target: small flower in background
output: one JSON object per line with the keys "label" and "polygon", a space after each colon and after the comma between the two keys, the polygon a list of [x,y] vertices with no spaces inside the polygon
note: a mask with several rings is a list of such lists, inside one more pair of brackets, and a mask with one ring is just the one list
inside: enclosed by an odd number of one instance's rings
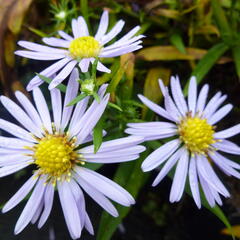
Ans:
{"label": "small flower in background", "polygon": [[[89,35],[87,24],[82,16],[72,20],[72,25],[73,37],[62,31],[58,32],[62,39],[51,37],[42,39],[44,43],[52,47],[45,46],[40,44],[33,43],[26,41],[19,41],[18,44],[29,50],[19,50],[14,53],[17,55],[28,58],[39,60],[59,60],[47,68],[39,74],[49,77],[56,73],[58,73],[53,79],[48,88],[52,89],[60,83],[70,74],[74,67],[78,64],[82,72],[87,72],[89,68],[89,65],[99,58],[106,58],[119,56],[142,48],[140,39],[144,37],[143,35],[134,36],[141,27],[137,26],[121,38],[112,44],[106,47],[103,47],[120,33],[124,25],[124,21],[122,20],[118,21],[114,27],[107,33],[109,19],[108,11],[104,11],[101,17],[99,26],[97,32],[94,37]],[[31,90],[35,87],[40,85],[43,81],[36,75],[30,82],[27,87],[27,90]],[[98,71],[110,73],[110,69],[106,67],[98,60],[97,69]]]}
{"label": "small flower in background", "polygon": [[206,103],[209,86],[205,84],[197,97],[197,86],[195,77],[192,77],[189,86],[187,104],[184,98],[179,79],[171,77],[171,86],[172,98],[170,95],[167,87],[164,86],[161,80],[159,82],[164,98],[165,109],[152,102],[143,96],[139,95],[140,100],[157,114],[169,120],[171,122],[161,122],[161,121],[142,123],[129,123],[126,132],[133,135],[144,137],[146,141],[151,140],[178,137],[170,140],[152,153],[145,159],[142,165],[143,172],[150,171],[165,163],[152,185],[155,186],[165,177],[175,164],[177,164],[170,195],[170,202],[176,202],[181,199],[185,186],[187,175],[189,179],[190,187],[196,205],[200,208],[201,204],[199,189],[199,183],[203,191],[209,204],[213,207],[215,203],[222,204],[220,194],[225,197],[229,197],[229,192],[215,173],[212,167],[213,163],[217,165],[224,173],[240,178],[240,173],[235,169],[240,169],[240,165],[226,158],[222,153],[227,153],[240,155],[240,147],[227,139],[239,133],[240,131],[240,124],[234,126],[228,129],[221,131],[216,131],[216,124],[231,111],[233,105],[229,104],[219,108],[226,98],[226,95],[222,95],[220,91]]}
{"label": "small flower in background", "polygon": [[105,109],[109,98],[109,94],[105,95],[106,85],[102,85],[99,91],[100,104],[96,100],[87,108],[89,96],[85,98],[75,106],[66,107],[67,103],[76,97],[78,90],[78,73],[75,68],[71,73],[63,105],[60,91],[56,88],[50,91],[53,111],[53,123],[51,118],[44,96],[38,87],[33,89],[33,96],[36,107],[20,92],[16,92],[16,97],[23,107],[19,106],[5,96],[0,97],[2,104],[9,112],[23,127],[17,125],[0,118],[0,128],[15,137],[0,137],[0,150],[1,154],[0,165],[0,177],[7,176],[31,165],[37,167],[31,177],[5,205],[2,210],[5,214],[19,203],[32,191],[25,207],[15,226],[15,234],[20,233],[30,222],[34,223],[38,221],[38,228],[42,227],[46,221],[52,209],[55,187],[58,192],[66,223],[72,239],[79,238],[84,227],[93,235],[93,227],[86,211],[83,190],[111,215],[117,218],[118,212],[108,198],[122,205],[127,206],[134,204],[134,200],[130,194],[116,183],[92,170],[84,167],[84,163],[112,163],[123,162],[137,159],[145,147],[138,145],[144,138],[132,136],[103,142],[97,153],[94,153],[94,145],[83,147],[81,145],[92,141],[92,131]]}

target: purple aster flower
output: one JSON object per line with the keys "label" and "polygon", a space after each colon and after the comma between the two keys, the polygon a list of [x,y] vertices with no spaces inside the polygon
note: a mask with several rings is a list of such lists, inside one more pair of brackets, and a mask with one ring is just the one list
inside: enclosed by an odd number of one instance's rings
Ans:
{"label": "purple aster flower", "polygon": [[[72,20],[72,27],[73,37],[62,31],[58,32],[62,39],[53,37],[47,38],[42,38],[43,42],[49,46],[33,43],[26,41],[19,41],[18,44],[29,50],[19,50],[14,53],[17,55],[31,59],[42,60],[59,60],[41,72],[40,74],[49,77],[57,73],[49,86],[49,90],[55,87],[60,83],[70,74],[74,67],[78,64],[82,72],[87,72],[90,64],[94,62],[96,58],[106,58],[119,56],[142,48],[140,39],[144,37],[143,35],[134,36],[140,28],[139,26],[134,27],[131,31],[115,42],[106,47],[103,47],[120,33],[125,23],[123,20],[119,20],[113,28],[107,33],[109,18],[108,11],[104,11],[101,17],[99,26],[97,32],[94,37],[89,35],[87,24],[82,16]],[[27,87],[28,92],[35,87],[40,85],[43,81],[36,75],[30,82]],[[110,69],[106,67],[99,61],[97,67],[98,71],[110,73]]]}
{"label": "purple aster flower", "polygon": [[93,145],[82,147],[82,144],[92,141],[92,130],[105,110],[110,94],[105,95],[106,85],[102,85],[98,93],[100,97],[100,104],[95,99],[87,109],[88,97],[79,102],[75,107],[66,105],[77,96],[78,88],[78,73],[75,68],[71,74],[63,104],[60,91],[56,88],[50,91],[53,113],[52,121],[44,96],[38,87],[33,89],[34,106],[22,92],[16,92],[16,97],[20,103],[21,107],[5,96],[1,96],[0,100],[9,113],[19,122],[21,127],[6,120],[0,119],[0,128],[15,137],[0,137],[0,177],[9,175],[33,164],[36,168],[31,177],[5,205],[2,210],[5,214],[19,203],[31,192],[30,197],[15,227],[15,234],[20,233],[30,222],[34,223],[38,221],[38,227],[41,228],[47,220],[52,208],[55,189],[58,192],[66,223],[71,236],[74,240],[80,238],[81,232],[84,227],[93,235],[93,228],[85,207],[84,191],[112,216],[117,217],[119,213],[108,198],[124,206],[129,206],[134,203],[133,197],[125,190],[116,183],[94,171],[84,167],[84,163],[112,163],[130,161],[138,158],[140,153],[146,149],[138,144],[142,141],[141,137],[132,136],[104,142],[95,155]]}
{"label": "purple aster flower", "polygon": [[213,166],[215,164],[226,174],[240,178],[240,173],[235,169],[240,169],[240,165],[228,159],[224,154],[225,153],[240,155],[240,147],[227,139],[239,133],[240,131],[240,123],[223,131],[216,131],[216,124],[230,112],[232,108],[231,104],[220,107],[226,98],[226,95],[222,95],[221,92],[216,93],[207,104],[207,99],[209,86],[207,84],[203,86],[198,96],[195,76],[191,78],[188,90],[188,98],[186,103],[178,77],[172,77],[170,82],[171,88],[171,97],[167,87],[164,86],[161,80],[159,82],[164,98],[165,109],[159,106],[141,95],[139,97],[143,103],[160,116],[166,118],[169,122],[160,121],[143,123],[129,123],[126,132],[135,136],[143,136],[146,141],[159,139],[170,138],[167,143],[164,144],[148,156],[144,161],[142,165],[143,172],[150,171],[164,164],[152,185],[155,186],[165,177],[172,168],[176,165],[176,169],[170,193],[170,202],[176,202],[180,200],[184,190],[187,177],[188,176],[191,192],[196,205],[200,208],[201,204],[199,189],[201,187],[209,204],[213,207],[215,203],[222,204],[220,196],[229,197],[228,191],[214,171]]}

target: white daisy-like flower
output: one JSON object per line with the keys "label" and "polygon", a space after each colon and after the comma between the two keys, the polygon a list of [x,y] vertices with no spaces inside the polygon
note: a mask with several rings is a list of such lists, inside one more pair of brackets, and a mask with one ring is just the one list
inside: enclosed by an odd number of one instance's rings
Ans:
{"label": "white daisy-like flower", "polygon": [[170,82],[172,97],[169,93],[168,88],[164,86],[161,80],[159,82],[164,98],[165,109],[159,106],[140,94],[139,99],[152,110],[160,116],[165,118],[171,122],[158,121],[154,122],[138,123],[129,123],[126,132],[136,136],[143,136],[146,140],[154,140],[158,139],[171,138],[168,142],[164,144],[148,156],[144,161],[142,165],[143,172],[150,171],[164,164],[158,175],[152,185],[155,186],[162,180],[175,165],[177,165],[170,193],[170,202],[176,202],[180,200],[184,190],[187,177],[188,176],[191,192],[196,205],[200,208],[201,204],[199,189],[201,187],[210,206],[214,206],[215,203],[222,204],[220,194],[225,197],[229,197],[229,192],[213,170],[213,164],[216,164],[224,173],[240,178],[240,173],[235,169],[240,169],[240,165],[230,160],[222,154],[227,153],[240,155],[240,147],[227,139],[240,133],[240,124],[222,131],[216,131],[216,124],[231,111],[233,105],[229,104],[219,108],[226,98],[226,95],[222,95],[221,92],[216,93],[207,104],[207,98],[209,86],[207,84],[203,86],[198,96],[197,93],[197,86],[195,77],[192,76],[188,90],[188,98],[186,103],[184,98],[178,77],[172,77]]}
{"label": "white daisy-like flower", "polygon": [[129,161],[139,158],[139,153],[146,149],[138,143],[142,142],[142,137],[127,137],[103,142],[97,153],[95,154],[93,145],[87,146],[81,146],[92,140],[92,131],[104,111],[109,99],[109,94],[105,95],[106,85],[102,85],[98,93],[100,97],[100,104],[96,100],[87,108],[88,96],[75,106],[65,107],[69,102],[76,97],[78,90],[78,73],[76,69],[71,74],[63,104],[60,91],[56,88],[51,91],[51,98],[53,114],[53,122],[45,99],[39,88],[34,88],[33,92],[34,106],[22,92],[16,92],[16,97],[20,103],[21,107],[5,96],[1,96],[0,100],[7,110],[22,126],[17,125],[0,118],[0,128],[15,137],[0,137],[0,177],[6,176],[33,165],[36,169],[29,179],[5,205],[2,210],[4,213],[10,210],[23,200],[27,195],[31,193],[26,205],[15,226],[15,234],[20,233],[30,222],[34,223],[38,220],[38,228],[42,227],[46,221],[52,208],[55,189],[58,192],[66,223],[72,238],[77,239],[81,237],[81,232],[84,227],[93,235],[93,227],[86,211],[83,190],[95,201],[110,214],[117,218],[118,212],[108,198],[124,206],[129,206],[134,203],[133,197],[125,190],[116,183],[94,171],[84,167],[84,163],[113,163]]}
{"label": "white daisy-like flower", "polygon": [[[97,32],[94,37],[89,35],[87,24],[82,16],[72,20],[72,27],[73,37],[62,31],[58,32],[62,39],[53,37],[47,38],[42,38],[43,42],[49,46],[34,43],[26,41],[19,41],[18,44],[29,50],[19,50],[14,53],[17,55],[31,59],[42,60],[59,60],[47,68],[39,74],[49,77],[56,73],[58,73],[53,79],[49,86],[49,90],[55,87],[65,79],[70,74],[74,67],[78,64],[82,72],[87,72],[90,64],[94,62],[96,58],[107,58],[119,56],[142,48],[141,41],[140,39],[144,37],[143,35],[133,36],[139,31],[140,27],[136,26],[129,32],[121,38],[109,46],[103,47],[120,33],[125,23],[123,20],[119,20],[113,28],[107,33],[109,18],[108,11],[104,11],[101,17],[99,26]],[[35,87],[40,85],[43,81],[36,75],[30,82],[27,87],[28,92]],[[110,73],[110,69],[106,67],[98,60],[97,70],[104,72]]]}

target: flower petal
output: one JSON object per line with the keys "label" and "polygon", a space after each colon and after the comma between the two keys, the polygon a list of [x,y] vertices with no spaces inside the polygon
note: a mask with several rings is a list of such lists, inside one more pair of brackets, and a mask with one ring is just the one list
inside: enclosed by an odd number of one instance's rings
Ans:
{"label": "flower petal", "polygon": [[196,77],[194,76],[192,76],[190,80],[188,91],[188,106],[189,110],[192,114],[192,116],[194,116],[196,111],[197,92],[197,84]]}
{"label": "flower petal", "polygon": [[73,106],[67,106],[77,95],[79,87],[79,83],[77,81],[79,77],[79,74],[77,68],[74,68],[70,76],[68,83],[64,101],[62,117],[61,124],[61,129],[65,129],[69,122],[69,120],[71,117],[72,112],[73,110]]}
{"label": "flower petal", "polygon": [[179,159],[182,154],[183,154],[184,150],[182,147],[181,149],[177,150],[167,161],[166,163],[161,170],[155,179],[152,185],[152,186],[156,187],[155,186],[159,184],[162,179],[167,175],[170,170],[175,164]]}
{"label": "flower petal", "polygon": [[217,132],[214,134],[214,138],[220,139],[224,139],[229,138],[236,135],[240,133],[240,124],[238,124],[234,126],[224,130]]}
{"label": "flower petal", "polygon": [[180,200],[182,196],[185,186],[186,179],[188,171],[188,169],[189,155],[187,150],[186,149],[180,157],[176,170],[174,177],[173,182],[170,193],[170,202],[176,202]]}
{"label": "flower petal", "polygon": [[180,145],[180,143],[179,139],[176,139],[166,143],[150,154],[143,162],[141,167],[144,172],[150,171],[158,166],[168,159],[177,149]]}
{"label": "flower petal", "polygon": [[203,110],[205,107],[208,94],[209,89],[209,85],[207,84],[205,84],[202,88],[199,94],[197,101],[196,111],[201,114]]}
{"label": "flower petal", "polygon": [[57,132],[58,130],[59,132],[61,123],[62,115],[62,102],[61,93],[59,89],[55,88],[50,91],[51,97],[51,102],[53,113],[54,124],[56,128]]}
{"label": "flower petal", "polygon": [[74,60],[70,62],[58,73],[58,74],[52,81],[49,85],[49,90],[53,89],[54,88],[58,85],[70,74],[77,63],[77,62],[78,61]]}
{"label": "flower petal", "polygon": [[229,104],[225,105],[225,106],[221,108],[217,111],[208,119],[208,123],[212,125],[216,124],[219,121],[223,118],[232,110],[233,106],[232,104]]}
{"label": "flower petal", "polygon": [[107,30],[108,26],[109,16],[108,11],[104,10],[102,15],[100,21],[97,32],[95,36],[96,41],[97,40],[100,40],[101,42],[101,39],[105,34]]}
{"label": "flower petal", "polygon": [[133,198],[127,191],[117,184],[109,179],[89,169],[81,167],[76,166],[74,170],[77,172],[79,177],[86,181],[92,186],[96,188],[103,194],[114,201],[122,205],[126,206],[130,206],[130,205],[135,203],[134,199]]}
{"label": "flower petal", "polygon": [[38,182],[35,187],[32,194],[31,195],[20,216],[16,224],[14,232],[16,234],[20,233],[27,225],[31,220],[34,214],[38,208],[41,202],[43,194],[45,189],[44,180],[40,179],[39,178]]}

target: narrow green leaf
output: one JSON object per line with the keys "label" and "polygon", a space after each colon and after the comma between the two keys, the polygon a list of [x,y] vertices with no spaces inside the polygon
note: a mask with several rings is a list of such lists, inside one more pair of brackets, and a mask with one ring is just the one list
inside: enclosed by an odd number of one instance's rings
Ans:
{"label": "narrow green leaf", "polygon": [[[136,161],[126,163],[122,163],[119,167],[116,174],[113,180],[122,186],[126,189],[126,190],[130,192],[134,198],[136,198],[141,187],[145,182],[147,178],[149,175],[145,173],[143,173],[140,167],[142,160],[146,157],[149,152],[144,152],[146,153],[142,154],[141,158]],[[115,218],[111,216],[106,212],[103,212],[102,216],[101,217],[100,223],[97,235],[97,240],[110,240],[113,234],[118,226],[122,221],[125,216],[127,215],[131,208],[118,205],[117,204],[117,208],[119,215],[119,217]]]}
{"label": "narrow green leaf", "polygon": [[[197,78],[197,82],[200,83],[205,76],[214,65],[217,61],[229,48],[229,46],[222,42],[222,43],[217,44],[210,49],[203,57],[198,63],[194,69],[191,75],[191,76],[195,76]],[[184,92],[186,95],[187,91],[189,82],[189,80],[184,89]]]}
{"label": "narrow green leaf", "polygon": [[102,116],[94,128],[93,133],[93,139],[94,149],[94,153],[96,153],[99,149],[102,143],[103,133],[103,127],[104,119]]}
{"label": "narrow green leaf", "polygon": [[219,0],[211,0],[211,5],[213,10],[213,14],[215,18],[217,25],[220,31],[221,37],[222,35],[223,40],[225,40],[226,44],[229,44],[232,36],[232,32],[229,24],[224,11],[222,8],[220,3]]}
{"label": "narrow green leaf", "polygon": [[186,54],[186,51],[183,40],[182,39],[181,35],[180,35],[176,33],[174,33],[174,34],[170,36],[170,41],[181,53]]}
{"label": "narrow green leaf", "polygon": [[236,45],[238,46],[234,46],[232,50],[233,57],[236,70],[238,76],[240,79],[240,45]]}
{"label": "narrow green leaf", "polygon": [[70,106],[74,105],[83,99],[88,95],[84,93],[83,93],[79,95],[66,105],[69,106]]}
{"label": "narrow green leaf", "polygon": [[47,37],[48,35],[45,33],[39,30],[32,27],[28,27],[28,29],[37,35],[43,38],[43,37]]}
{"label": "narrow green leaf", "polygon": [[123,112],[121,111],[123,111],[121,107],[111,102],[108,102],[108,106],[118,110],[119,111]]}
{"label": "narrow green leaf", "polygon": [[[36,73],[37,76],[42,80],[49,84],[51,83],[52,79],[40,74]],[[60,84],[57,86],[55,87],[57,88],[64,93],[66,92],[66,86],[64,84]]]}

